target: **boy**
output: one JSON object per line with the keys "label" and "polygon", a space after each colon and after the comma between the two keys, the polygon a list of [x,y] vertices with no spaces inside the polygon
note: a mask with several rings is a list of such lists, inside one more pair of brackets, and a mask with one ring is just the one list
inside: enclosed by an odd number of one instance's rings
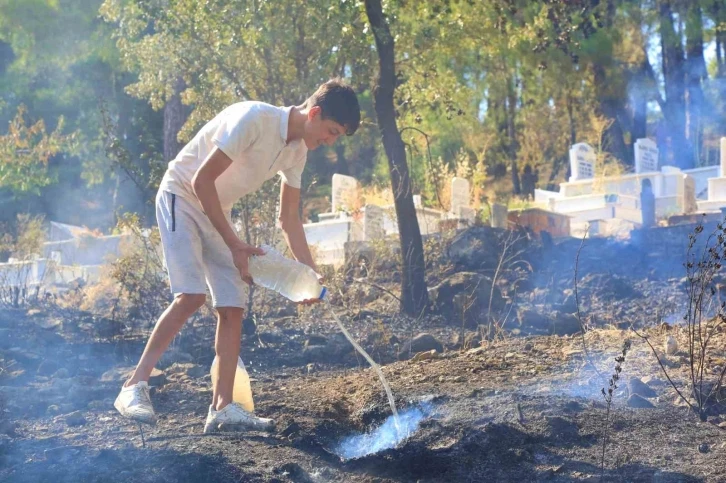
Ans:
{"label": "boy", "polygon": [[279,221],[289,248],[296,259],[316,270],[298,213],[301,177],[308,149],[314,149],[323,144],[332,145],[341,134],[352,135],[360,124],[360,108],[355,92],[336,78],[325,83],[302,105],[282,108],[259,102],[241,102],[228,107],[206,124],[169,165],[160,185],[156,200],[156,210],[165,260],[174,300],[158,320],[134,373],[124,385],[114,405],[123,416],[154,425],[156,418],[149,396],[148,380],[154,366],[187,319],[205,303],[208,285],[218,317],[215,347],[219,368],[212,400],[204,429],[205,433],[225,427],[265,430],[273,429],[272,420],[254,416],[232,401],[233,383],[240,346],[242,318],[248,295],[247,285],[253,282],[248,271],[248,260],[251,255],[263,255],[262,251],[241,241],[232,229],[230,215],[232,205],[240,198],[255,191],[278,172],[282,176]]}

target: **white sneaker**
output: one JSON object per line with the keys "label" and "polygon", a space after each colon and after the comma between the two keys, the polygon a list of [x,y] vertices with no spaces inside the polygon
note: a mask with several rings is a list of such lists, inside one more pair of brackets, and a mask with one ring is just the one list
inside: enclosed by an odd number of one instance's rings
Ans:
{"label": "white sneaker", "polygon": [[122,416],[144,423],[154,425],[157,419],[150,399],[148,382],[141,381],[136,384],[126,387],[122,387],[121,391],[115,401],[114,406]]}
{"label": "white sneaker", "polygon": [[247,411],[239,403],[231,402],[219,411],[214,410],[213,405],[210,405],[209,410],[204,429],[204,433],[210,433],[219,430],[233,430],[241,431],[245,430],[266,431],[270,431],[274,430],[275,424],[272,419],[258,417]]}

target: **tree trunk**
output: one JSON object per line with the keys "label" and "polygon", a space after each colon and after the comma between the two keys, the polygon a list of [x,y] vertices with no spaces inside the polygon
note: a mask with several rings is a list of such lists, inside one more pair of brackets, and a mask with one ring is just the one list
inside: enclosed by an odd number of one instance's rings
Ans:
{"label": "tree trunk", "polygon": [[632,141],[633,145],[639,139],[645,138],[647,134],[647,106],[648,100],[646,82],[646,61],[643,61],[632,81],[631,90],[632,94],[630,100],[632,107]]}
{"label": "tree trunk", "polygon": [[688,113],[686,131],[688,139],[692,147],[694,163],[700,158],[700,152],[702,144],[702,115],[705,105],[705,100],[702,88],[702,83],[708,76],[703,50],[703,27],[702,12],[700,6],[697,2],[693,2],[689,8],[686,26],[686,53],[687,57],[686,66],[687,91],[688,95],[687,101]]}
{"label": "tree trunk", "polygon": [[507,135],[509,140],[508,153],[510,160],[511,172],[513,187],[513,195],[517,196],[521,194],[521,188],[517,162],[517,153],[518,149],[516,139],[515,119],[516,115],[516,103],[517,99],[515,85],[517,77],[513,74],[507,81],[507,109],[505,110],[507,130]]}
{"label": "tree trunk", "polygon": [[379,71],[374,93],[374,105],[385,151],[388,158],[401,247],[402,267],[401,298],[402,310],[409,315],[417,316],[425,310],[428,304],[428,297],[425,279],[425,267],[422,240],[414,206],[404,144],[397,126],[393,99],[396,86],[396,79],[394,61],[394,41],[382,10],[381,0],[365,0],[366,13],[374,34],[379,60]]}
{"label": "tree trunk", "polygon": [[624,163],[631,165],[633,164],[633,156],[630,155],[624,140],[623,130],[619,118],[619,114],[622,109],[622,101],[610,91],[608,78],[605,66],[598,64],[593,64],[593,76],[595,85],[598,92],[598,99],[599,103],[598,110],[600,115],[612,121],[603,134],[602,144],[603,146],[603,151],[607,152]]}
{"label": "tree trunk", "polygon": [[164,124],[163,128],[164,134],[163,148],[164,160],[168,162],[174,159],[182,148],[181,144],[178,140],[177,136],[183,125],[186,121],[186,113],[180,98],[180,93],[184,88],[184,83],[182,79],[179,79],[176,84],[173,95],[169,100],[164,107]]}
{"label": "tree trunk", "polygon": [[673,160],[678,167],[686,169],[694,166],[692,149],[686,137],[685,94],[686,90],[685,79],[685,59],[680,36],[676,32],[673,23],[672,10],[670,0],[661,0],[659,10],[661,41],[666,98],[666,108],[665,117],[668,123],[668,135],[671,139],[671,143]]}

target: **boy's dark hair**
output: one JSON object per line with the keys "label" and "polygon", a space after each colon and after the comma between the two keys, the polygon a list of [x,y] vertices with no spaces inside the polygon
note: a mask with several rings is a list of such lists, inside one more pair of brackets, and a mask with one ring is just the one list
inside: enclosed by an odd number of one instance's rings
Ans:
{"label": "boy's dark hair", "polygon": [[334,78],[319,86],[313,95],[309,97],[306,103],[307,109],[318,105],[321,109],[322,119],[329,119],[334,121],[344,127],[348,136],[353,135],[359,127],[360,121],[360,106],[356,95],[352,88],[346,84],[339,78]]}

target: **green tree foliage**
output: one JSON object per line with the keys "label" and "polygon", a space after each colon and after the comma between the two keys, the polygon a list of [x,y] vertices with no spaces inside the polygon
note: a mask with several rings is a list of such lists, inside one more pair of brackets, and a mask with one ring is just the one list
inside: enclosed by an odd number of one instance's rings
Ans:
{"label": "green tree foliage", "polygon": [[75,134],[66,135],[62,134],[64,125],[63,117],[59,119],[56,129],[48,135],[43,119],[33,123],[28,123],[25,106],[20,106],[14,119],[10,122],[7,134],[0,136],[0,188],[6,188],[15,193],[39,193],[41,188],[50,184],[54,181],[54,175],[49,169],[49,159],[62,153],[72,154],[76,147]]}

